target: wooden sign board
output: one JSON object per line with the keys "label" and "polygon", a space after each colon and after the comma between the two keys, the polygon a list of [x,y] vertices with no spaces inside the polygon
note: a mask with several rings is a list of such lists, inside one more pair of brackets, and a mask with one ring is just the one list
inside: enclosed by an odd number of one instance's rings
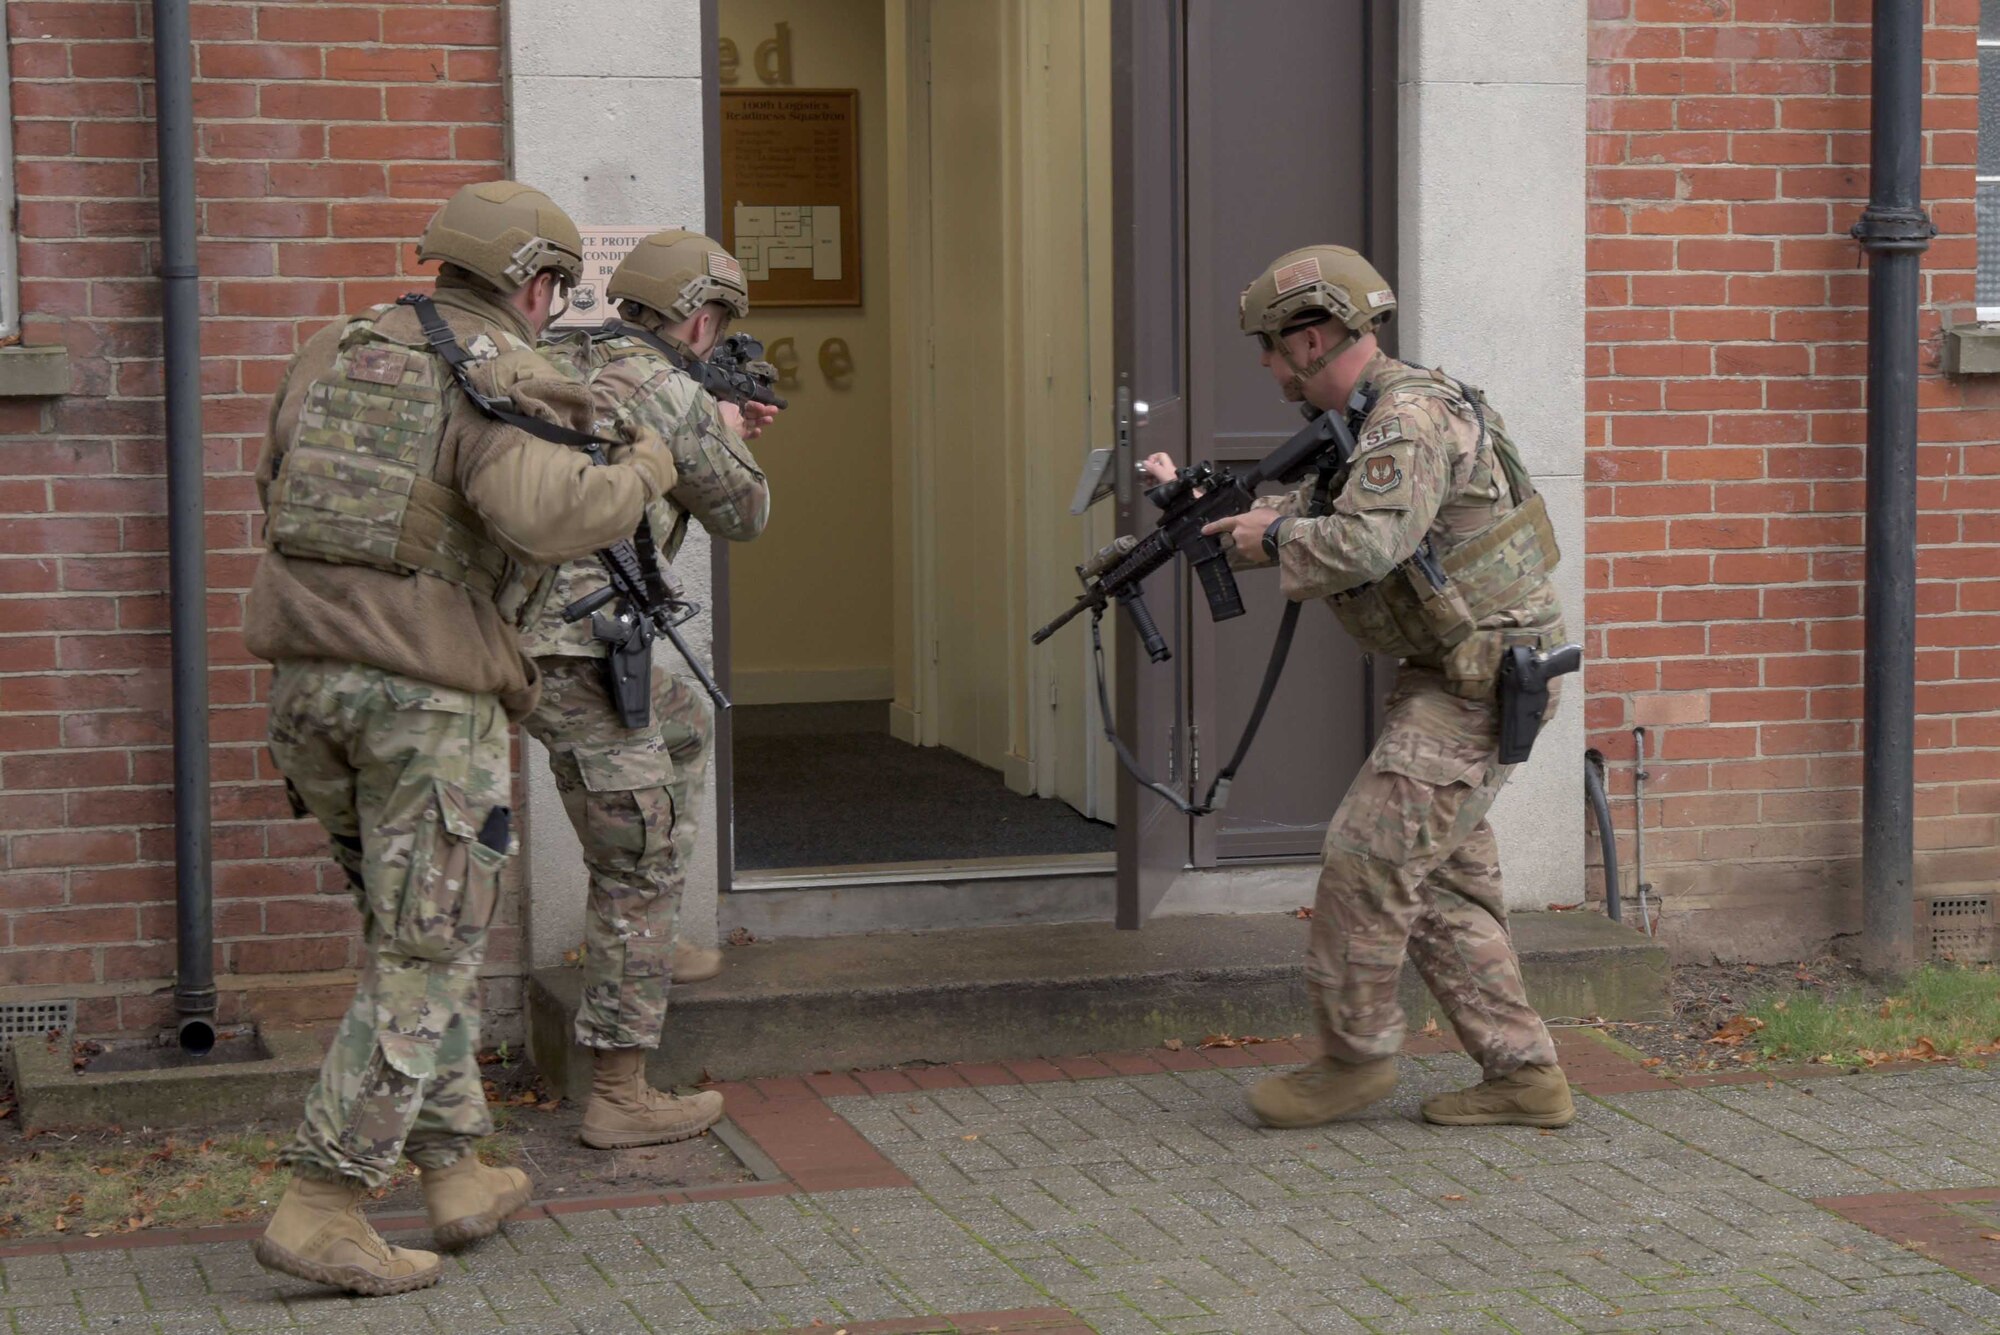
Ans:
{"label": "wooden sign board", "polygon": [[862,304],[859,234],[857,90],[761,89],[721,90],[721,186],[724,205],[722,242],[742,263],[754,307],[857,306]]}
{"label": "wooden sign board", "polygon": [[561,317],[552,323],[552,328],[585,328],[599,326],[616,315],[615,307],[606,294],[605,287],[617,267],[636,244],[647,235],[667,229],[663,227],[580,227],[584,260],[581,279],[571,293],[568,308]]}

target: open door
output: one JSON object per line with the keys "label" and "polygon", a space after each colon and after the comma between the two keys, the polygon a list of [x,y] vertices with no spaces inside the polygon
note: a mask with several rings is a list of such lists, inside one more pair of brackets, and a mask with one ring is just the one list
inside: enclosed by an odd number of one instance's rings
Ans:
{"label": "open door", "polygon": [[[1112,158],[1114,238],[1114,353],[1116,373],[1116,499],[1119,534],[1150,533],[1157,516],[1134,472],[1137,462],[1155,451],[1188,463],[1186,256],[1186,0],[1113,0]],[[1176,562],[1171,579],[1164,572],[1148,582],[1151,611],[1174,657],[1164,665],[1150,662],[1124,611],[1116,613],[1116,717],[1120,733],[1147,772],[1177,790],[1185,787],[1184,735],[1185,573]],[[1139,928],[1189,860],[1189,820],[1121,769],[1116,792],[1118,866],[1116,923],[1121,928]]]}

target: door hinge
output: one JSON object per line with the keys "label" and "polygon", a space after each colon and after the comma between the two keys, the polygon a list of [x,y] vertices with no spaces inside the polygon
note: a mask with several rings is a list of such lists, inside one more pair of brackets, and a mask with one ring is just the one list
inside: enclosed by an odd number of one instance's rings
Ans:
{"label": "door hinge", "polygon": [[930,648],[930,661],[933,666],[937,665],[940,661],[940,641],[934,638],[931,643]]}
{"label": "door hinge", "polygon": [[1199,725],[1190,725],[1189,734],[1189,783],[1198,784],[1201,777],[1201,757],[1199,743]]}
{"label": "door hinge", "polygon": [[1167,741],[1167,782],[1171,784],[1177,781],[1179,752],[1177,731],[1175,725],[1169,724],[1166,729]]}
{"label": "door hinge", "polygon": [[1059,709],[1060,701],[1060,692],[1059,683],[1053,679],[1049,682],[1048,699],[1048,708],[1053,711]]}

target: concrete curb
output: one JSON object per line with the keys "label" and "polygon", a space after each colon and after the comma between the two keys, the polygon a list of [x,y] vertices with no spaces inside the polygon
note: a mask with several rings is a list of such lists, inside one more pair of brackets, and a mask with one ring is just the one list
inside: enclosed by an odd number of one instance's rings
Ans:
{"label": "concrete curb", "polygon": [[[788,940],[726,951],[723,976],[673,993],[664,1042],[648,1064],[656,1085],[892,1066],[913,1061],[1001,1061],[1152,1048],[1168,1037],[1195,1038],[1218,1032],[1279,1037],[1312,1032],[1314,1023],[1300,965],[1308,926],[1291,914],[1194,916],[1158,920],[1139,932],[1119,932],[1100,922]],[[1666,1018],[1667,956],[1658,944],[1593,914],[1520,914],[1513,925],[1531,997],[1545,1014],[1637,1020]],[[527,999],[530,1053],[552,1089],[574,1099],[589,1092],[589,1060],[570,1038],[582,977],[575,968],[539,969],[529,979]],[[1400,996],[1413,1028],[1442,1017],[1412,969],[1404,972]]]}
{"label": "concrete curb", "polygon": [[295,1116],[322,1063],[325,1049],[311,1032],[275,1030],[261,1035],[269,1057],[259,1061],[190,1066],[167,1070],[78,1073],[73,1069],[68,1040],[52,1046],[39,1040],[16,1041],[11,1056],[22,1127],[30,1132],[56,1128],[123,1127],[169,1128],[214,1122],[218,1109],[226,1106],[233,1121]]}

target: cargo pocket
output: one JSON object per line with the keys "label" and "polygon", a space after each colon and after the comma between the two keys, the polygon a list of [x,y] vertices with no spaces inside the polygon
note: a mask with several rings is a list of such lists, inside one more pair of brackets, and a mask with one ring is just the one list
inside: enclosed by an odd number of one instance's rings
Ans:
{"label": "cargo pocket", "polygon": [[599,848],[619,851],[640,862],[652,862],[670,855],[675,814],[667,789],[674,776],[674,766],[662,739],[651,737],[635,742],[575,743],[571,749],[583,786],[588,790],[587,817],[589,841]]}
{"label": "cargo pocket", "polygon": [[[1497,760],[1496,741],[1468,734],[1467,722],[1428,718],[1393,722],[1370,756],[1367,769],[1337,813],[1329,838],[1388,864],[1414,871],[1420,879],[1437,860],[1448,855],[1462,834],[1460,818],[1470,799],[1486,782]],[[1486,712],[1439,692],[1418,703],[1426,714],[1460,710]]]}
{"label": "cargo pocket", "polygon": [[1496,629],[1474,630],[1443,657],[1443,670],[1448,691],[1457,698],[1490,703],[1497,700],[1497,675],[1504,649],[1509,642],[1504,631]]}
{"label": "cargo pocket", "polygon": [[396,944],[403,954],[420,960],[451,961],[480,942],[497,908],[500,874],[512,845],[511,809],[497,805],[479,813],[457,787],[438,779],[433,784],[431,801],[422,814],[412,850],[410,873],[397,919]]}

